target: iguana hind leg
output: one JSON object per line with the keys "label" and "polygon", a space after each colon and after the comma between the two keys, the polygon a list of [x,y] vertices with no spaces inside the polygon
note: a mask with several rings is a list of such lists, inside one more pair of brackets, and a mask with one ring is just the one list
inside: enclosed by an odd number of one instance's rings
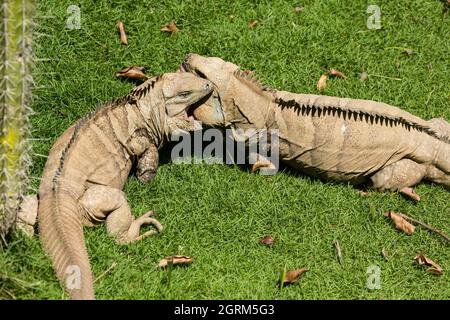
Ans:
{"label": "iguana hind leg", "polygon": [[374,188],[381,190],[399,190],[416,185],[418,183],[425,177],[427,170],[426,166],[409,159],[403,159],[383,168],[374,174],[371,178]]}
{"label": "iguana hind leg", "polygon": [[[137,241],[162,231],[162,226],[157,220],[149,217],[153,214],[153,211],[148,212],[135,220],[131,213],[129,206],[124,193],[122,190],[102,185],[96,185],[87,189],[80,202],[90,217],[94,220],[102,220],[106,218],[106,226],[108,234],[114,237],[117,243],[129,243]],[[152,224],[156,227],[158,231],[152,230],[140,235],[140,231],[141,225]]]}

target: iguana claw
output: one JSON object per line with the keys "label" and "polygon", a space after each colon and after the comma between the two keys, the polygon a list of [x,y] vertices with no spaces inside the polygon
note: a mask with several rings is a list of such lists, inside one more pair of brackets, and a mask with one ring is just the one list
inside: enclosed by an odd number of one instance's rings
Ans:
{"label": "iguana claw", "polygon": [[399,190],[400,194],[401,193],[410,199],[411,199],[417,202],[420,201],[420,196],[415,192],[413,188],[409,187],[406,187]]}

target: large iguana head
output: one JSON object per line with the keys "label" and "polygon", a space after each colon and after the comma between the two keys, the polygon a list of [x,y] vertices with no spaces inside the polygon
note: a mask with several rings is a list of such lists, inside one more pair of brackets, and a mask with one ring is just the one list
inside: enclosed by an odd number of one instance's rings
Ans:
{"label": "large iguana head", "polygon": [[143,117],[154,131],[156,136],[170,136],[177,130],[191,131],[201,129],[200,123],[196,121],[193,115],[193,110],[207,100],[214,88],[212,83],[206,79],[201,78],[189,73],[167,73],[156,77],[151,78],[133,90],[131,94],[138,102],[138,106]]}
{"label": "large iguana head", "polygon": [[207,79],[214,84],[214,91],[210,98],[203,104],[194,110],[193,115],[207,125],[218,126],[224,125],[225,120],[223,111],[222,98],[227,91],[229,85],[233,78],[236,71],[240,69],[239,66],[216,57],[204,57],[197,54],[188,54],[179,69],[180,72],[188,72],[196,75],[201,78]]}

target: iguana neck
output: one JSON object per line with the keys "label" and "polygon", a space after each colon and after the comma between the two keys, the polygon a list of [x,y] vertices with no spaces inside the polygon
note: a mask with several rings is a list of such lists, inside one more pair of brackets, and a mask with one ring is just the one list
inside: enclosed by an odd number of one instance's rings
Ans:
{"label": "iguana neck", "polygon": [[135,102],[137,105],[137,110],[141,117],[146,130],[147,130],[153,142],[159,149],[169,138],[169,130],[163,101],[158,99],[158,103],[155,104],[155,100],[150,97],[145,97]]}
{"label": "iguana neck", "polygon": [[159,75],[152,80],[153,81],[146,82],[134,89],[128,96],[130,101],[135,104],[145,126],[155,145],[159,148],[163,145],[163,143],[169,139],[169,128],[167,123],[167,119],[164,102],[164,97],[160,94],[160,90],[155,90],[154,87],[161,78]]}

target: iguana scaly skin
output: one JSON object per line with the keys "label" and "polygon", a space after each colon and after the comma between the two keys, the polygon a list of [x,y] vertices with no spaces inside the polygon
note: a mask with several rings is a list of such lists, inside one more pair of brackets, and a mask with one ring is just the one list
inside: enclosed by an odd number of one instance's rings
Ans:
{"label": "iguana scaly skin", "polygon": [[237,65],[213,57],[209,58],[190,53],[180,67],[180,71],[189,71],[214,83],[215,91],[207,102],[195,110],[194,117],[207,125],[246,129],[279,129],[279,142],[280,160],[290,166],[307,174],[329,180],[359,184],[371,180],[376,189],[401,190],[406,187],[412,186],[424,179],[450,187],[450,124],[442,119],[434,119],[426,121],[396,107],[383,103],[366,100],[342,98],[309,94],[298,94],[275,90],[262,85],[256,80],[239,69]]}
{"label": "iguana scaly skin", "polygon": [[64,132],[52,147],[45,167],[39,191],[38,217],[41,241],[45,250],[51,258],[58,277],[73,299],[93,299],[94,295],[92,274],[84,241],[83,226],[93,226],[105,221],[108,233],[113,236],[118,243],[129,243],[154,234],[153,230],[140,235],[140,227],[145,224],[154,224],[160,231],[161,225],[147,213],[135,220],[132,215],[125,196],[122,190],[132,167],[133,162],[137,160],[137,178],[142,181],[148,181],[155,175],[158,162],[158,150],[175,130],[197,130],[198,126],[188,114],[190,108],[211,93],[213,86],[209,81],[190,74],[169,73],[148,80],[136,88],[126,97],[105,105],[83,118]]}

